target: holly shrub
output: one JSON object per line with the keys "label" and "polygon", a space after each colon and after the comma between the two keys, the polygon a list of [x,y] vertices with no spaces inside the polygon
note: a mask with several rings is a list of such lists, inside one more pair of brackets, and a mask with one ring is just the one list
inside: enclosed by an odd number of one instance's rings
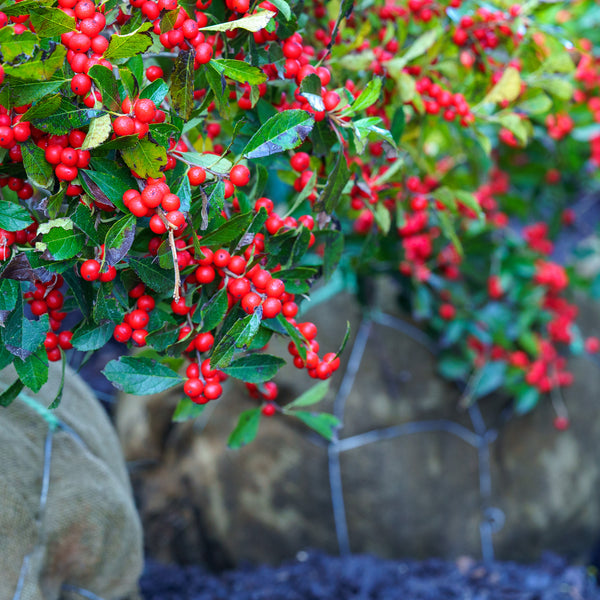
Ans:
{"label": "holly shrub", "polygon": [[[396,279],[403,307],[440,345],[439,372],[448,379],[467,382],[467,403],[500,389],[514,399],[517,412],[530,411],[542,395],[571,383],[566,354],[599,351],[597,338],[584,339],[576,325],[577,308],[569,301],[574,288],[588,289],[591,283],[553,259],[553,237],[575,220],[570,204],[593,186],[600,155],[600,64],[594,54],[594,22],[600,11],[594,2],[513,4],[447,0],[269,0],[7,0],[0,5],[0,186],[0,323],[1,327],[0,368],[13,363],[19,378],[0,398],[6,406],[26,387],[37,392],[47,380],[49,362],[60,361],[71,347],[91,354],[113,339],[122,344],[123,357],[109,362],[102,373],[120,389],[133,394],[153,394],[182,384],[185,397],[176,408],[175,419],[194,417],[222,394],[224,381],[230,376],[245,381],[256,406],[242,413],[229,443],[236,448],[255,437],[260,417],[286,413],[331,439],[338,424],[334,416],[303,409],[324,397],[327,380],[339,366],[344,339],[338,348],[320,348],[316,325],[299,317],[315,281],[350,273],[361,283],[383,273]],[[286,360],[266,351],[272,335],[289,337],[289,359],[310,378],[322,380],[285,408],[276,403],[277,387],[271,380]]]}

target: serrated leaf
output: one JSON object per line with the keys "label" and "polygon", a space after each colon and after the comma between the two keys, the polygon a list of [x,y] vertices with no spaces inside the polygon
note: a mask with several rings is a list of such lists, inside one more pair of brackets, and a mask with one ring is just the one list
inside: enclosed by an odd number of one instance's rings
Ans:
{"label": "serrated leaf", "polygon": [[253,212],[249,212],[236,215],[227,221],[222,225],[202,238],[201,245],[211,247],[221,247],[240,237],[243,233],[250,225],[255,215]]}
{"label": "serrated leaf", "polygon": [[83,322],[74,333],[71,342],[74,347],[81,351],[89,351],[96,350],[105,346],[112,337],[114,329],[114,323],[108,321],[100,324]]}
{"label": "serrated leaf", "polygon": [[90,209],[82,204],[79,204],[75,210],[71,215],[71,218],[75,226],[87,235],[87,236],[94,244],[99,246],[102,243],[95,227],[94,221]]}
{"label": "serrated leaf", "polygon": [[15,203],[4,200],[0,200],[0,228],[1,228],[7,231],[18,231],[26,228],[33,223],[30,213],[23,207]]}
{"label": "serrated leaf", "polygon": [[92,120],[87,134],[81,147],[82,150],[87,150],[95,148],[102,144],[105,140],[109,138],[112,132],[112,125],[110,117],[107,113],[101,116]]}
{"label": "serrated leaf", "polygon": [[266,74],[262,72],[259,68],[250,65],[244,61],[229,59],[215,59],[210,61],[210,65],[215,68],[218,72],[235,81],[252,85],[256,85],[265,82],[267,78]]}
{"label": "serrated leaf", "polygon": [[273,378],[281,367],[285,364],[285,360],[275,356],[267,354],[258,353],[247,355],[235,360],[226,367],[220,369],[228,375],[249,383],[260,383],[265,382]]}
{"label": "serrated leaf", "polygon": [[162,352],[178,340],[180,329],[178,326],[174,326],[170,324],[166,324],[159,329],[148,334],[146,338],[147,344],[157,351]]}
{"label": "serrated leaf", "polygon": [[49,80],[64,63],[67,51],[66,47],[61,44],[56,46],[49,57],[44,53],[38,53],[34,58],[16,66],[4,65],[5,74],[15,78],[28,80],[31,82],[39,82]]}
{"label": "serrated leaf", "polygon": [[294,410],[293,412],[287,413],[299,419],[305,424],[329,441],[333,439],[334,434],[341,424],[338,418],[331,414],[327,413],[314,413],[306,411],[300,411]]}
{"label": "serrated leaf", "polygon": [[49,321],[47,313],[34,322],[24,317],[22,297],[19,297],[14,310],[6,321],[6,325],[1,331],[2,339],[4,346],[8,349],[10,353],[24,360],[38,349],[44,340],[49,329]]}
{"label": "serrated leaf", "polygon": [[61,98],[60,104],[56,111],[50,116],[32,119],[32,124],[39,129],[46,132],[60,135],[69,133],[73,130],[88,125],[92,119],[100,116],[103,112],[99,110],[84,107],[80,107],[65,98]]}
{"label": "serrated leaf", "polygon": [[105,262],[110,266],[114,266],[126,256],[133,244],[136,226],[136,219],[133,214],[129,214],[113,224],[106,235],[105,244]]}
{"label": "serrated leaf", "polygon": [[41,350],[27,357],[24,361],[19,359],[15,360],[13,364],[20,380],[24,383],[26,387],[37,393],[48,380],[48,360],[46,352],[43,347]]}
{"label": "serrated leaf", "polygon": [[223,175],[229,174],[230,171],[233,165],[232,162],[227,159],[219,157],[218,155],[206,153],[204,154],[196,152],[185,152],[180,154],[185,160],[193,165],[202,167]]}
{"label": "serrated leaf", "polygon": [[295,327],[280,313],[275,319],[280,326],[291,338],[300,356],[304,360],[306,360],[307,352],[305,340]]}
{"label": "serrated leaf", "polygon": [[89,77],[94,81],[102,96],[102,105],[111,110],[120,112],[121,106],[121,101],[117,81],[115,76],[112,70],[102,65],[92,65],[88,72]]}
{"label": "serrated leaf", "polygon": [[187,120],[190,116],[194,106],[194,67],[195,51],[181,51],[175,60],[171,77],[170,94],[172,107],[182,119]]}
{"label": "serrated leaf", "polygon": [[[33,119],[40,108],[48,111],[46,116],[52,114],[60,104],[60,96],[49,96],[54,92],[60,88],[67,80],[63,79],[52,80],[47,82],[36,80],[32,81],[25,79],[16,79],[12,77],[6,77],[9,83],[10,97],[11,103],[16,106],[26,105],[38,101],[35,105],[30,108],[22,117],[23,121]],[[50,111],[50,105],[45,102],[48,98],[53,100],[54,108]]]}
{"label": "serrated leaf", "polygon": [[122,198],[124,193],[128,190],[133,188],[137,188],[137,184],[131,175],[116,170],[112,173],[107,172],[94,169],[95,170],[80,170],[79,175],[82,185],[91,198],[101,203],[118,207],[121,211],[126,211]]}
{"label": "serrated leaf", "polygon": [[284,412],[301,407],[313,405],[321,401],[327,394],[329,390],[330,380],[325,380],[316,384],[304,392],[293,401],[284,407]]}
{"label": "serrated leaf", "polygon": [[183,378],[170,368],[150,358],[122,356],[117,360],[111,360],[106,366],[102,372],[108,380],[112,382],[114,386],[126,393],[138,395],[147,395],[159,393],[171,388],[183,382]]}
{"label": "serrated leaf", "polygon": [[244,446],[254,440],[258,432],[261,415],[261,408],[254,408],[241,412],[237,425],[230,435],[228,441],[228,446],[232,449],[238,449]]}
{"label": "serrated leaf", "polygon": [[275,16],[275,12],[267,10],[261,10],[252,15],[239,19],[218,24],[211,25],[200,28],[200,31],[232,31],[236,29],[242,29],[253,32],[256,32],[266,27],[270,20]]}
{"label": "serrated leaf", "polygon": [[305,111],[294,109],[278,113],[266,121],[252,137],[242,152],[246,158],[257,158],[267,156],[295,148],[303,142],[310,133],[314,124],[314,118]]}
{"label": "serrated leaf", "polygon": [[227,366],[231,363],[235,351],[246,348],[251,342],[258,331],[261,321],[261,315],[258,309],[255,313],[237,321],[222,337],[213,350],[210,359],[211,368],[223,368]]}
{"label": "serrated leaf", "polygon": [[172,418],[173,422],[184,422],[197,417],[200,416],[208,404],[199,404],[192,402],[189,398],[185,397],[179,401]]}
{"label": "serrated leaf", "polygon": [[37,34],[41,37],[55,37],[75,30],[75,19],[58,8],[47,6],[39,10],[32,10],[30,13],[30,20],[34,27]]}
{"label": "serrated leaf", "polygon": [[144,283],[157,292],[163,293],[174,287],[174,271],[165,269],[154,263],[152,258],[148,257],[139,258],[129,257],[129,265],[136,273]]}
{"label": "serrated leaf", "polygon": [[123,149],[120,151],[124,161],[139,177],[160,177],[162,173],[160,169],[167,164],[167,157],[165,148],[154,143],[146,139],[142,139],[133,147]]}
{"label": "serrated leaf", "polygon": [[45,154],[43,149],[39,148],[32,140],[28,140],[20,145],[23,158],[23,163],[27,176],[35,186],[47,189],[51,187],[54,180],[52,167],[45,159]]}
{"label": "serrated leaf", "polygon": [[73,230],[71,224],[71,229],[53,228],[48,233],[43,236],[43,244],[45,244],[47,251],[57,260],[63,260],[75,257],[82,249],[85,241],[85,236],[82,232]]}
{"label": "serrated leaf", "polygon": [[117,59],[129,58],[144,52],[152,45],[152,38],[150,34],[145,31],[152,24],[146,23],[136,31],[123,35],[112,34],[108,48],[104,54],[104,58],[110,61]]}
{"label": "serrated leaf", "polygon": [[36,45],[39,41],[38,36],[28,30],[16,35],[14,28],[5,26],[0,31],[0,49],[5,62],[11,62],[21,54],[31,55]]}
{"label": "serrated leaf", "polygon": [[1,5],[0,11],[4,12],[8,16],[16,16],[28,14],[33,10],[41,7],[39,6],[48,6],[53,4],[54,0],[24,0],[19,3],[14,2],[14,0],[8,0]]}
{"label": "serrated leaf", "polygon": [[193,315],[193,323],[200,323],[200,332],[206,332],[211,331],[223,321],[228,309],[227,289],[224,287],[213,295],[204,305],[196,310]]}

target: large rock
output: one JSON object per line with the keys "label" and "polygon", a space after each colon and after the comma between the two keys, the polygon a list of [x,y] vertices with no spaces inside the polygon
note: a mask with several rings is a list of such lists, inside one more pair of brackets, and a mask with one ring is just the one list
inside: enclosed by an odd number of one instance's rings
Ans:
{"label": "large rock", "polygon": [[[226,437],[236,424],[237,414],[253,404],[238,387],[232,385],[227,396],[210,409],[210,419],[172,426],[167,420],[182,392],[148,398],[121,397],[116,422],[128,459],[134,462],[133,480],[145,526],[147,549],[159,559],[186,562],[204,561],[218,567],[242,560],[276,562],[308,546],[337,552],[329,483],[327,449],[303,427],[285,418],[262,419],[258,439],[238,452],[226,449]],[[483,516],[477,449],[447,431],[412,434],[374,443],[341,453],[341,468],[351,550],[393,557],[481,555],[480,526]],[[584,559],[600,531],[600,509],[595,492],[600,485],[600,458],[596,443],[600,436],[596,389],[600,389],[600,372],[584,358],[573,362],[577,383],[565,394],[573,426],[563,434],[552,429],[553,410],[547,399],[530,415],[509,421],[491,446],[492,504],[505,513],[507,522],[493,537],[497,557],[528,560],[537,558],[543,548]],[[373,323],[359,373],[347,401],[342,438],[379,428],[428,419],[448,419],[472,429],[469,415],[457,409],[459,392],[436,375],[434,360],[428,350],[405,334]],[[324,351],[336,350],[350,318],[353,332],[344,357],[345,365],[359,327],[359,308],[349,296],[338,296],[307,315],[319,325],[319,340]],[[305,374],[287,366],[280,378],[282,402],[292,399],[312,381]],[[503,403],[497,398],[484,405],[484,417],[489,428],[499,424]],[[392,294],[383,298],[388,311],[393,310]],[[343,367],[333,380],[333,391],[339,384]],[[332,396],[323,403],[323,409],[332,410]]]}

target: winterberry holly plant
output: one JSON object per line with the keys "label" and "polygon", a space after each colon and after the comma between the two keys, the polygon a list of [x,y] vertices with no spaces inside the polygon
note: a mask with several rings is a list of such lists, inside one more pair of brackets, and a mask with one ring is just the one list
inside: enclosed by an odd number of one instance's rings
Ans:
{"label": "winterberry holly plant", "polygon": [[[555,7],[530,3],[481,7],[473,2],[417,0],[403,2],[284,0],[21,0],[0,3],[0,145],[2,198],[0,202],[0,367],[14,363],[19,379],[0,396],[0,403],[9,404],[25,386],[37,392],[47,379],[49,362],[63,360],[66,349],[95,352],[113,338],[123,345],[123,356],[105,366],[104,375],[124,392],[149,395],[182,385],[185,396],[175,412],[178,419],[196,416],[207,403],[220,397],[227,377],[243,380],[258,404],[242,414],[229,444],[240,447],[256,434],[260,417],[285,412],[330,438],[338,424],[331,415],[295,409],[313,405],[327,390],[321,382],[286,408],[278,406],[274,376],[286,360],[266,350],[273,334],[289,337],[289,359],[312,378],[326,381],[339,366],[342,348],[320,348],[316,325],[299,317],[299,305],[308,299],[315,279],[329,279],[340,261],[357,275],[385,273],[399,280],[405,305],[446,351],[439,363],[443,376],[474,382],[468,393],[471,401],[499,388],[515,396],[520,411],[531,409],[540,394],[569,383],[561,344],[573,347],[575,311],[564,296],[570,275],[547,256],[553,248],[544,225],[531,225],[541,204],[568,224],[564,198],[576,195],[589,146],[596,157],[598,133],[589,123],[597,112],[598,72],[590,40],[567,44],[556,24],[563,19]],[[582,2],[576,15],[582,24],[593,3]],[[566,194],[547,191],[563,181]],[[522,167],[530,162],[536,166],[526,177]],[[515,227],[515,217],[527,222],[527,229]]]}

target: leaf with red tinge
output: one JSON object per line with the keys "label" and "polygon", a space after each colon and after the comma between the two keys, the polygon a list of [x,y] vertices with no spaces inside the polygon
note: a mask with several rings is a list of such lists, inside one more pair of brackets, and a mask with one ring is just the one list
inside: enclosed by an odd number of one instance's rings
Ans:
{"label": "leaf with red tinge", "polygon": [[106,235],[105,244],[106,255],[105,262],[110,266],[114,266],[124,258],[130,250],[134,240],[136,225],[136,219],[133,214],[129,214],[113,224]]}
{"label": "leaf with red tinge", "polygon": [[181,51],[175,60],[171,80],[170,92],[172,108],[182,119],[188,120],[194,107],[194,67],[195,51]]}

